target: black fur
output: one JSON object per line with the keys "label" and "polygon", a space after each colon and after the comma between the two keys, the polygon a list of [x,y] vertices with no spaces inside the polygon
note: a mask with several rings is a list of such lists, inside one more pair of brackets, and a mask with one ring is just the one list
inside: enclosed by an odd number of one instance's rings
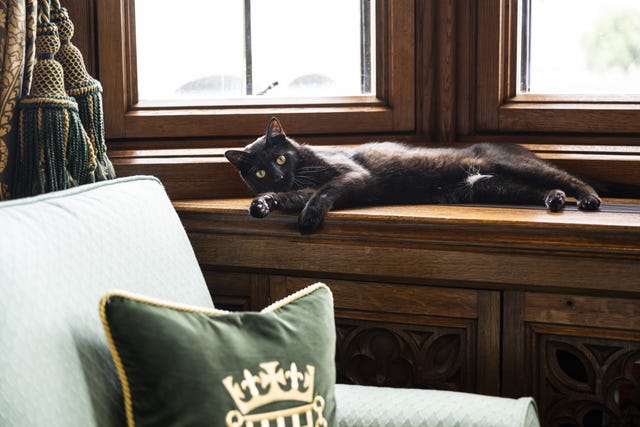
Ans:
{"label": "black fur", "polygon": [[602,202],[592,187],[564,171],[537,157],[530,151],[518,145],[501,143],[483,143],[464,148],[423,148],[388,142],[364,144],[354,148],[320,147],[301,145],[286,136],[279,121],[274,118],[269,121],[266,134],[242,150],[230,150],[225,153],[227,159],[236,166],[245,182],[257,195],[250,207],[250,214],[261,219],[274,210],[300,212],[299,227],[301,234],[312,233],[320,226],[326,213],[333,208],[368,205],[425,203],[430,204],[484,203],[543,204],[551,211],[562,211],[567,196],[576,197],[580,209],[597,210]]}

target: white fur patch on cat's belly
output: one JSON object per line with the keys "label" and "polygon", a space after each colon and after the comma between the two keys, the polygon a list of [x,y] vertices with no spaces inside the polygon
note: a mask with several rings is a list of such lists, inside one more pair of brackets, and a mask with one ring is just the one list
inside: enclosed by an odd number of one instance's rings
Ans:
{"label": "white fur patch on cat's belly", "polygon": [[489,179],[493,177],[493,175],[485,175],[477,173],[473,174],[471,174],[467,176],[466,181],[469,186],[472,187],[479,182]]}

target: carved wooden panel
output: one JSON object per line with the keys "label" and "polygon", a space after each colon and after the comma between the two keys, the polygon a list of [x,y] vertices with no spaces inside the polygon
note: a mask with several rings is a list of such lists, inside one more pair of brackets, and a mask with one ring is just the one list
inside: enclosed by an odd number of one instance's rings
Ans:
{"label": "carved wooden panel", "polygon": [[[621,331],[573,328],[561,326],[529,324],[527,332],[530,347],[533,351],[530,356],[531,368],[529,374],[534,385],[534,394],[539,408],[542,425],[563,427],[638,426],[640,422],[640,342],[636,333]],[[603,338],[606,336],[618,338]]]}
{"label": "carved wooden panel", "polygon": [[[337,334],[337,357],[338,380],[342,382],[372,385],[441,389],[499,395],[499,369],[500,347],[499,341],[500,299],[497,292],[429,286],[331,279],[323,278],[333,292]],[[317,280],[312,278],[270,275],[270,294],[273,299],[279,299]]]}
{"label": "carved wooden panel", "polygon": [[[537,400],[542,426],[578,427],[607,426],[640,426],[640,299],[634,297],[506,291],[503,295],[503,393],[509,397],[531,395]],[[615,286],[610,279],[607,286]]]}
{"label": "carved wooden panel", "polygon": [[451,328],[439,326],[414,325],[385,322],[366,321],[337,318],[337,352],[336,356],[339,381],[368,385],[421,388],[467,391],[473,382],[470,373],[468,356],[470,350],[467,346],[469,330],[465,328]]}

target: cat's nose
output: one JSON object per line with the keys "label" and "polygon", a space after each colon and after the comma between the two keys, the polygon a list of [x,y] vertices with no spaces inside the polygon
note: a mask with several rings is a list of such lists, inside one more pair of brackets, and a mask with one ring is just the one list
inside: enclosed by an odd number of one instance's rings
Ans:
{"label": "cat's nose", "polygon": [[284,175],[280,173],[278,173],[274,175],[274,180],[278,182],[282,181],[284,179]]}

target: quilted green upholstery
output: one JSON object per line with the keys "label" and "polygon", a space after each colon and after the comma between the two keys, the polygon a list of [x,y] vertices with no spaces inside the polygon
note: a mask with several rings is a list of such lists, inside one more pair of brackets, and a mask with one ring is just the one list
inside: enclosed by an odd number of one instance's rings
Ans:
{"label": "quilted green upholstery", "polygon": [[124,424],[121,389],[102,328],[98,308],[100,298],[109,290],[119,288],[188,304],[213,307],[205,282],[185,232],[161,184],[155,178],[139,177],[108,181],[36,197],[0,203],[0,361],[0,427],[66,427],[115,426]]}
{"label": "quilted green upholstery", "polygon": [[511,399],[456,392],[428,390],[383,388],[337,384],[335,389],[339,427],[447,427],[451,426],[464,427],[539,427],[535,403],[531,398]]}

